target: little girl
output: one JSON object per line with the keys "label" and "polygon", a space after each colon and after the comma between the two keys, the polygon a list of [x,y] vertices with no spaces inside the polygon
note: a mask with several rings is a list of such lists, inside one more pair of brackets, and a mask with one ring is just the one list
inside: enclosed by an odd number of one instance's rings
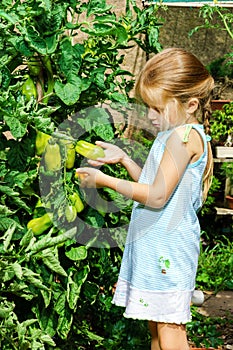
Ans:
{"label": "little girl", "polygon": [[197,215],[207,194],[211,180],[213,163],[209,139],[203,129],[208,126],[211,93],[214,86],[213,79],[203,65],[194,55],[180,48],[168,48],[157,54],[148,61],[140,74],[136,87],[136,95],[149,109],[148,117],[153,127],[159,130],[145,164],[143,170],[117,146],[102,142],[96,142],[105,149],[105,157],[88,163],[95,166],[105,163],[121,163],[128,171],[134,181],[118,179],[105,174],[98,169],[85,167],[77,169],[78,174],[86,174],[82,182],[82,187],[108,187],[134,200],[134,204],[120,272],[113,301],[117,305],[126,307],[124,317],[144,320],[148,320],[152,337],[151,350],[189,350],[185,325],[190,319],[190,302],[194,290],[199,251],[200,228]]}

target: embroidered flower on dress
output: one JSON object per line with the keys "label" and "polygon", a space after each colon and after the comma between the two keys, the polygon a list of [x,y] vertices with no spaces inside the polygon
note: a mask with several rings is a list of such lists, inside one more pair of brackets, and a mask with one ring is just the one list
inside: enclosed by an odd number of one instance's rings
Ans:
{"label": "embroidered flower on dress", "polygon": [[167,273],[167,269],[171,268],[170,267],[170,260],[165,258],[162,255],[159,259],[159,266],[161,270],[162,275],[163,274],[166,274]]}
{"label": "embroidered flower on dress", "polygon": [[146,304],[142,298],[141,298],[139,299],[140,303],[142,303],[144,307],[148,307],[149,305],[147,302]]}

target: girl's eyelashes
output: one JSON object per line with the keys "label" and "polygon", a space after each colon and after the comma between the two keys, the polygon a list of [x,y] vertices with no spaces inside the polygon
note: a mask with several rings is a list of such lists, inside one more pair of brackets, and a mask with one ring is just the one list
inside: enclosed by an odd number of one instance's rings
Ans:
{"label": "girl's eyelashes", "polygon": [[156,112],[159,113],[161,112],[158,108],[154,107],[151,108]]}

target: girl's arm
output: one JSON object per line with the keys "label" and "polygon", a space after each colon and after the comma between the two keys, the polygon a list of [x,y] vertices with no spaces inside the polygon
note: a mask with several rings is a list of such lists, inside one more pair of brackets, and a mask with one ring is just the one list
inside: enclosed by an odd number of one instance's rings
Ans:
{"label": "girl's arm", "polygon": [[119,147],[115,145],[108,143],[100,141],[98,141],[95,143],[103,148],[104,148],[105,157],[103,158],[99,158],[95,161],[91,160],[88,160],[89,165],[98,166],[105,164],[110,164],[121,163],[126,169],[131,177],[134,181],[138,181],[142,168],[136,163]]}
{"label": "girl's arm", "polygon": [[83,168],[77,169],[77,173],[84,173],[85,177],[81,184],[84,187],[108,187],[122,194],[127,197],[152,208],[161,208],[165,205],[181,179],[188,164],[194,159],[198,158],[203,153],[203,145],[201,141],[197,142],[197,137],[201,137],[196,135],[196,132],[192,130],[190,134],[189,140],[186,144],[183,141],[184,128],[180,128],[171,135],[167,142],[165,150],[155,178],[151,185],[124,180],[115,178],[102,173],[100,170],[89,168]]}

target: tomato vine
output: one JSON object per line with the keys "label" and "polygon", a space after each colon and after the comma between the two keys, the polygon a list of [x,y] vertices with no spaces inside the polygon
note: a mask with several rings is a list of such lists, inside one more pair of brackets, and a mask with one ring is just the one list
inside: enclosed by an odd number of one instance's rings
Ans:
{"label": "tomato vine", "polygon": [[[136,45],[148,53],[160,51],[159,30],[162,23],[154,6],[143,9],[139,8],[134,0],[127,1],[126,7],[121,16],[117,17],[112,8],[103,0],[76,1],[2,0],[0,14],[1,23],[0,32],[1,59],[0,64],[0,198],[0,346],[1,350],[18,349],[75,349],[81,346],[93,348],[104,346],[109,349],[120,348],[118,341],[111,345],[104,337],[111,338],[117,318],[121,318],[120,311],[112,310],[113,319],[110,323],[105,314],[111,310],[111,289],[116,277],[120,262],[121,250],[117,248],[110,249],[109,244],[103,240],[101,248],[94,248],[97,237],[82,224],[82,219],[95,228],[112,227],[128,223],[132,203],[111,191],[103,190],[100,194],[104,200],[97,203],[96,208],[86,205],[85,198],[74,175],[74,167],[79,165],[82,159],[73,153],[68,145],[77,139],[77,134],[82,134],[87,142],[94,143],[97,138],[113,142],[116,130],[104,108],[100,108],[94,112],[88,107],[108,101],[124,104],[132,102],[130,92],[134,85],[133,73],[122,68],[123,52]],[[145,152],[145,148],[122,141],[122,146],[136,152],[139,162]],[[115,201],[121,213],[107,213],[106,201]],[[116,166],[105,170],[125,177],[124,170]],[[57,157],[48,157],[48,147],[56,147]],[[96,326],[100,319],[100,308],[102,315],[101,323],[106,332]],[[76,238],[84,235],[83,243]]]}

